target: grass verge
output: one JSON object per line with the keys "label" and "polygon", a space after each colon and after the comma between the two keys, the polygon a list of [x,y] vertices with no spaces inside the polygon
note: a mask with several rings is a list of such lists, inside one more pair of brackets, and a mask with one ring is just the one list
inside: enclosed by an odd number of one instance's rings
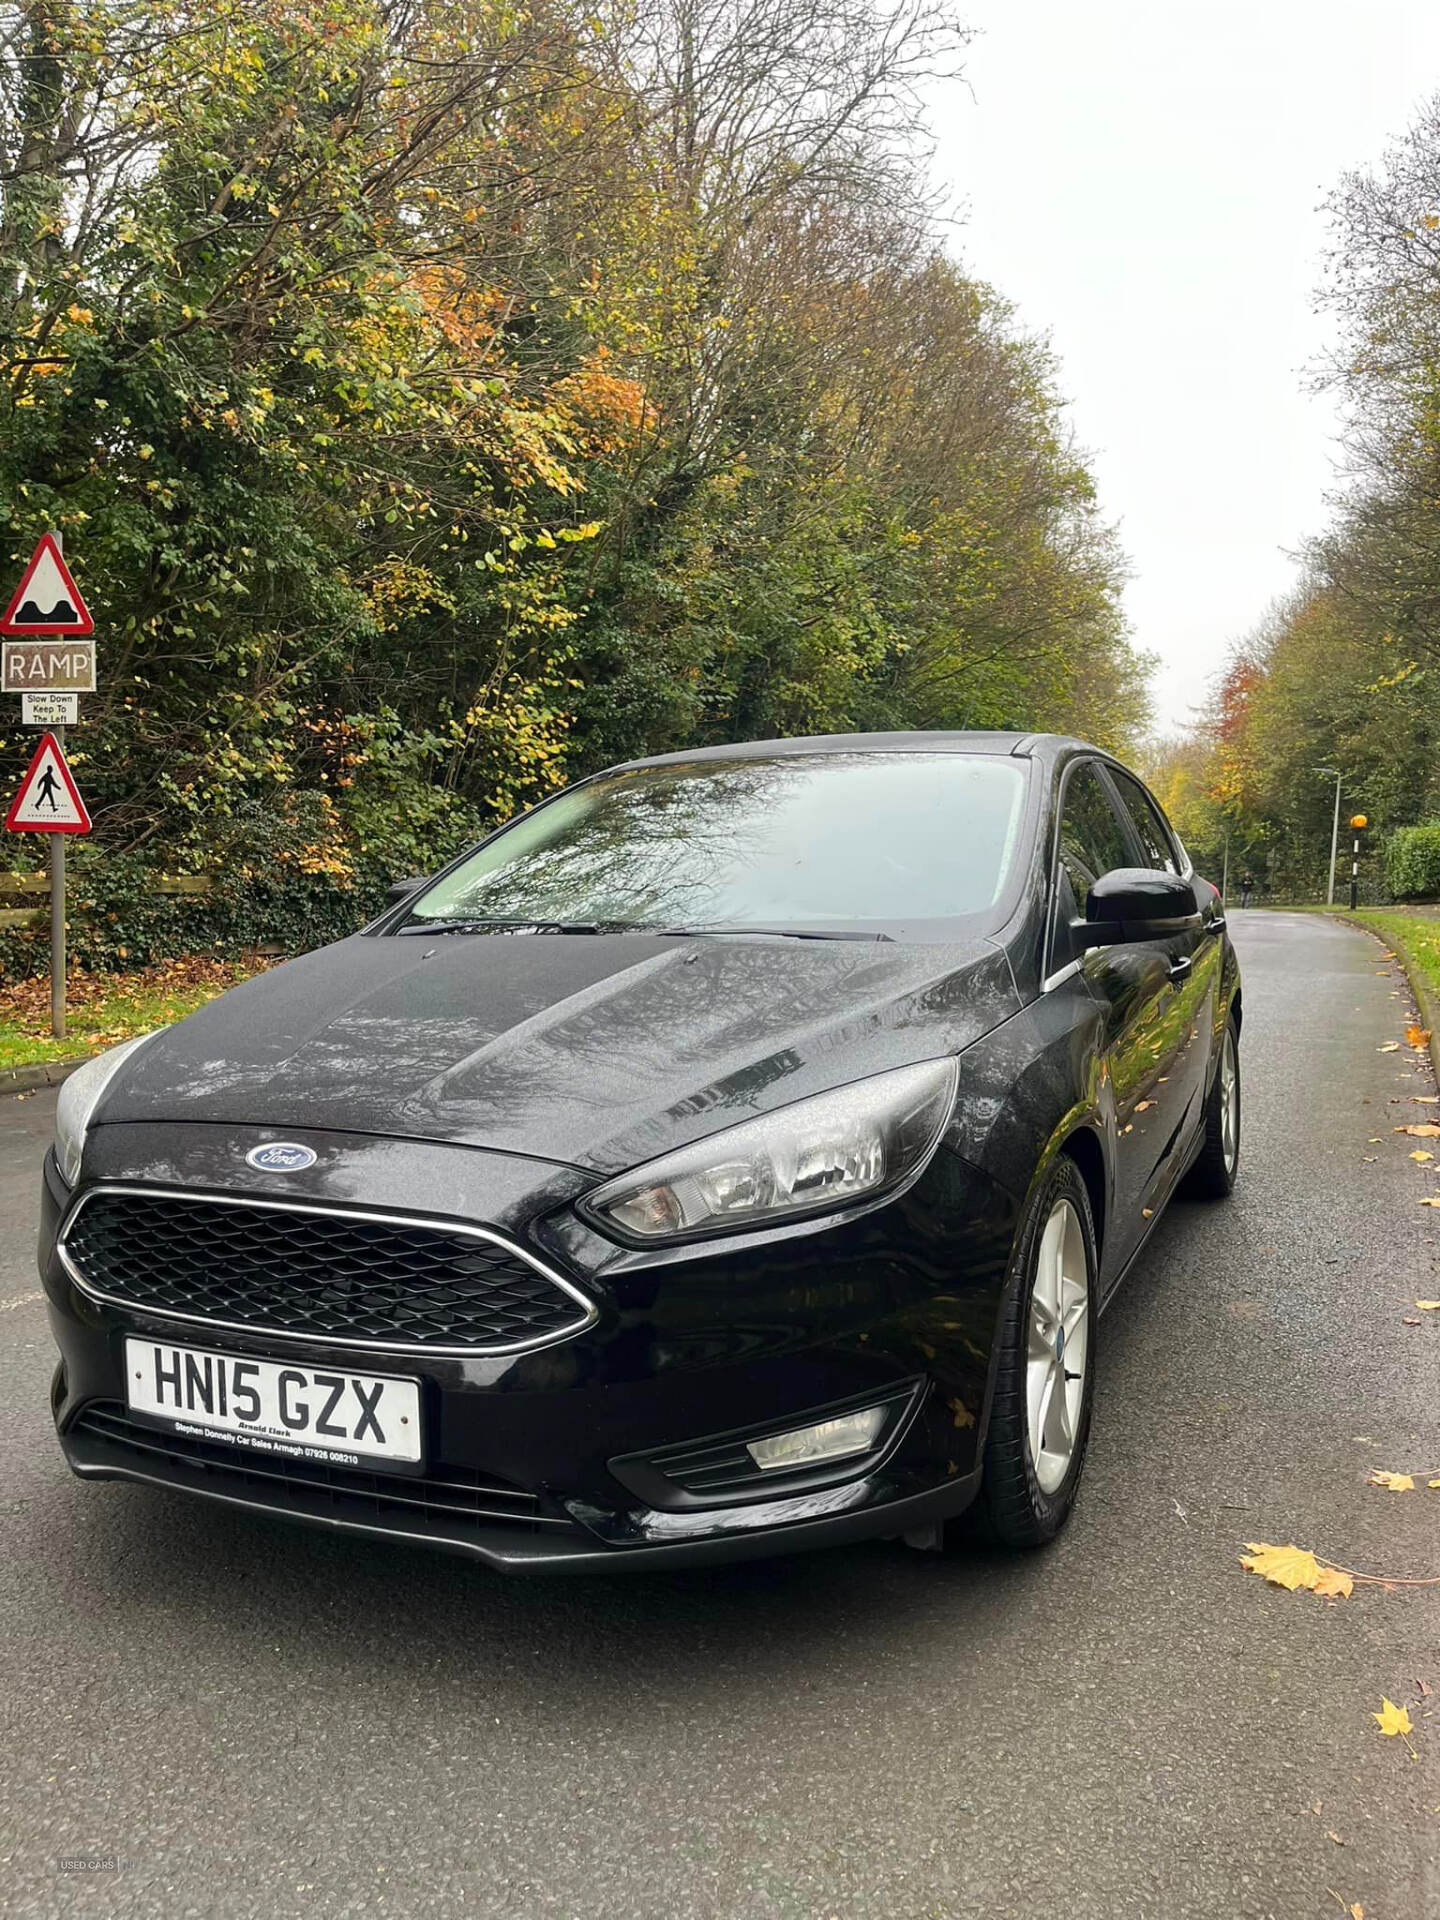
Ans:
{"label": "grass verge", "polygon": [[184,1017],[228,988],[273,963],[259,955],[248,955],[230,962],[197,957],[158,964],[124,974],[73,974],[68,984],[68,1036],[60,1041],[50,1035],[49,981],[47,977],[0,983],[0,1070],[41,1063],[75,1060]]}
{"label": "grass verge", "polygon": [[1404,961],[1413,981],[1418,977],[1428,989],[1431,999],[1440,1002],[1440,908],[1360,909],[1344,916],[1375,931]]}

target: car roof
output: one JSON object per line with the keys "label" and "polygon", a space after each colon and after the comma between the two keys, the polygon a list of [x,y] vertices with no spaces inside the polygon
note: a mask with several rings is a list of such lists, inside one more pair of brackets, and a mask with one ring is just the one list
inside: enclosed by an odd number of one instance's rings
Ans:
{"label": "car roof", "polygon": [[1080,749],[1085,743],[1055,734],[976,730],[972,731],[907,731],[839,734],[744,742],[702,747],[641,758],[622,763],[625,768],[660,766],[703,761],[853,753],[931,752],[1018,757],[1051,756],[1063,749]]}

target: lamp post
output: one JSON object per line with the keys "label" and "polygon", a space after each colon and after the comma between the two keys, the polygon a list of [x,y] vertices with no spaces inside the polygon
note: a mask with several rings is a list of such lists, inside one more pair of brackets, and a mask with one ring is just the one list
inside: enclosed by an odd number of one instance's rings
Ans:
{"label": "lamp post", "polygon": [[1338,849],[1338,833],[1342,775],[1341,770],[1330,767],[1319,766],[1312,769],[1318,773],[1334,777],[1336,782],[1327,899],[1327,906],[1333,907]]}

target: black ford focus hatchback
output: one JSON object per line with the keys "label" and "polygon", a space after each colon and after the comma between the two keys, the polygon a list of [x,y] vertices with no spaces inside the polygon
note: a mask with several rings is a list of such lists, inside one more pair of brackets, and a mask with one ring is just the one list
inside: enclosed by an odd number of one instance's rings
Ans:
{"label": "black ford focus hatchback", "polygon": [[1053,1536],[1075,1500],[1091,1417],[1098,1319],[1177,1186],[1220,1197],[1233,1185],[1239,1154],[1241,993],[1221,906],[1140,781],[1095,748],[1051,736],[907,733],[762,743],[647,759],[586,780],[500,830],[431,880],[406,883],[365,931],[246,983],[183,1022],[99,1057],[66,1081],[44,1179],[41,1266],[61,1355],[52,1396],[61,1445],[80,1476],[141,1480],[334,1527],[428,1541],[511,1571],[676,1564],[886,1535],[933,1547],[977,1497],[997,1537],[1023,1547]]}

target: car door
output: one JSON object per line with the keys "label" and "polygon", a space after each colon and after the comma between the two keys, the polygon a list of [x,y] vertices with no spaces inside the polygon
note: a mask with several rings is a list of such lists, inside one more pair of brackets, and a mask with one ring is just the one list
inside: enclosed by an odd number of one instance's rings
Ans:
{"label": "car door", "polygon": [[[1163,1094],[1148,1111],[1174,1126],[1174,1136],[1166,1135],[1166,1147],[1183,1158],[1199,1125],[1208,1079],[1222,956],[1220,940],[1207,925],[1172,936],[1158,945],[1167,958],[1174,995],[1173,1016],[1181,1031],[1180,1044],[1169,1067]],[[1190,878],[1194,876],[1157,804],[1137,778],[1112,764],[1105,769],[1142,852],[1142,865]]]}
{"label": "car door", "polygon": [[1109,1088],[1114,1124],[1114,1206],[1108,1231],[1107,1268],[1116,1274],[1147,1228],[1146,1209],[1164,1183],[1167,1154],[1173,1150],[1171,1114],[1184,1100],[1168,1093],[1187,1033],[1167,942],[1134,942],[1074,951],[1070,923],[1084,917],[1087,892],[1106,871],[1145,864],[1145,855],[1100,762],[1086,758],[1073,761],[1065,774],[1059,803],[1049,976],[1073,964],[1105,1012],[1102,1075]]}

